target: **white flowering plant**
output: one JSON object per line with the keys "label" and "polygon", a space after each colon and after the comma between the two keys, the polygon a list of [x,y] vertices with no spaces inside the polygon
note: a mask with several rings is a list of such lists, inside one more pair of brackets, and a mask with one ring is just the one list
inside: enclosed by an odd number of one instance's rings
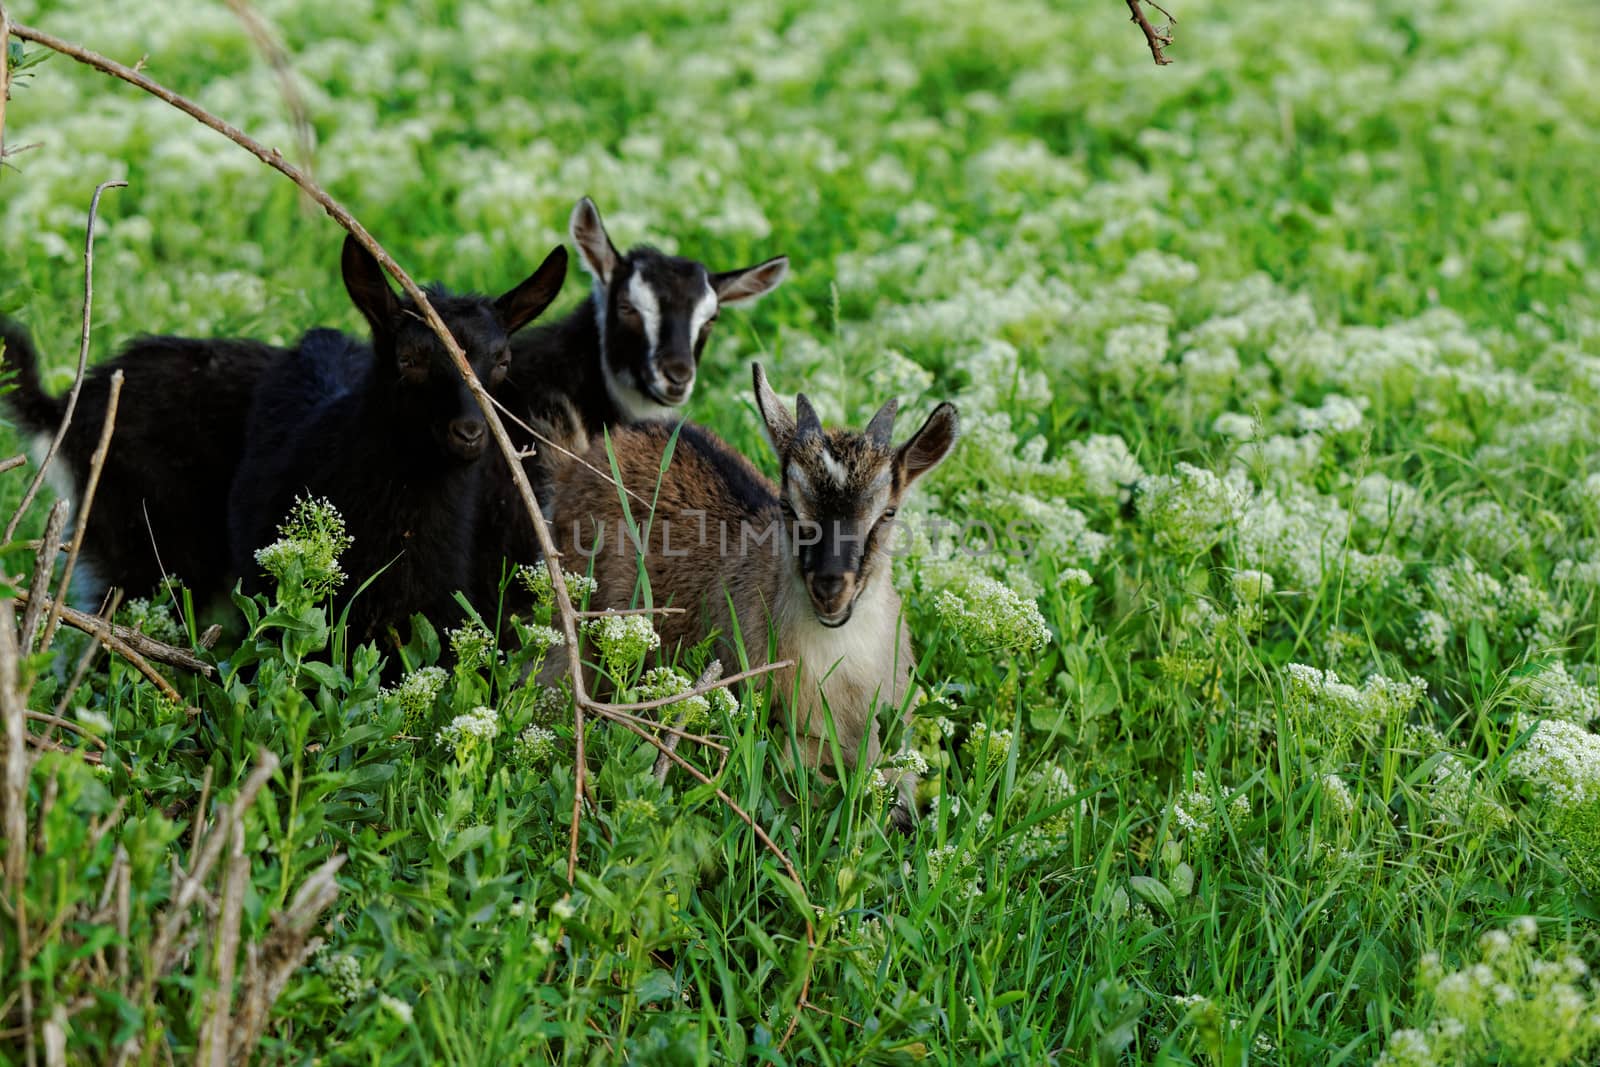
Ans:
{"label": "white flowering plant", "polygon": [[[237,982],[275,947],[299,888],[336,853],[338,898],[310,928],[330,946],[285,977],[258,1058],[526,1062],[724,1058],[809,1063],[881,1059],[1266,1063],[1584,1061],[1593,990],[1567,957],[1593,967],[1600,814],[1593,771],[1600,656],[1600,224],[1591,208],[1600,54],[1590,1],[1337,0],[1287,24],[1281,3],[1174,0],[1173,63],[1157,68],[1120,5],[954,0],[540,5],[535,23],[511,4],[255,4],[265,35],[226,3],[16,0],[12,18],[132,63],[261,137],[336,191],[412,271],[493,292],[528,271],[530,252],[562,242],[574,199],[592,194],[619,249],[646,242],[721,270],[788,254],[793,276],[755,307],[725,308],[703,346],[689,415],[776,476],[748,395],[748,360],[759,357],[839,424],[860,425],[891,395],[908,421],[940,399],[961,409],[962,441],[900,511],[910,539],[891,567],[916,655],[911,724],[882,708],[886,760],[825,784],[796,772],[755,688],[673,704],[718,748],[678,745],[709,788],[622,725],[588,722],[586,791],[575,797],[572,695],[554,680],[569,653],[542,565],[512,579],[527,611],[416,621],[403,645],[353,643],[329,609],[366,577],[340,574],[336,517],[302,512],[262,557],[278,589],[234,606],[192,604],[178,587],[134,591],[119,620],[185,649],[219,621],[210,678],[156,661],[176,703],[121,657],[73,633],[16,658],[32,735],[20,895],[31,960],[0,938],[0,995],[10,1055],[94,1063],[135,1052],[197,1061],[220,975],[226,848],[168,971],[140,971],[202,840],[266,749],[284,762],[245,814]],[[0,309],[33,332],[47,393],[69,388],[81,325],[84,205],[96,180],[126,177],[100,204],[90,352],[96,362],[140,332],[292,343],[312,325],[362,329],[333,273],[337,230],[259,162],[157,101],[13,38],[0,202]],[[704,648],[665,663],[644,623],[611,619],[578,636],[631,700],[681,696],[708,664]],[[43,491],[0,556],[20,590],[52,499]],[[888,829],[885,791],[900,770],[922,775],[914,833]],[[18,504],[31,469],[0,476],[0,505]],[[546,323],[584,306],[578,272]],[[1505,925],[1523,910],[1540,917],[1537,941]],[[115,490],[116,435],[99,499]],[[3,458],[28,444],[2,426]]]}

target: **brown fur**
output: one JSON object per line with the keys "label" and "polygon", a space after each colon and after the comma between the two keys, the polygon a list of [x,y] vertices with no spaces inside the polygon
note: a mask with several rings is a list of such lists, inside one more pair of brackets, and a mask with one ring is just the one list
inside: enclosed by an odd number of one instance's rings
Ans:
{"label": "brown fur", "polygon": [[[943,404],[909,443],[897,451],[889,443],[892,401],[864,433],[824,432],[803,395],[798,423],[778,402],[756,367],[757,397],[784,470],[782,486],[774,486],[745,459],[706,429],[685,423],[665,474],[660,462],[674,428],[656,422],[615,428],[609,441],[624,485],[655,507],[643,549],[653,604],[687,609],[657,620],[664,662],[716,632],[716,654],[732,672],[744,661],[752,667],[792,659],[796,666],[774,673],[778,710],[795,728],[805,764],[816,768],[832,763],[826,715],[830,712],[844,764],[852,769],[862,753],[870,767],[882,753],[873,707],[906,705],[912,661],[910,640],[890,578],[889,519],[913,479],[936,464],[955,442],[955,411]],[[628,608],[644,603],[638,571],[638,545],[617,536],[626,526],[617,487],[583,463],[567,462],[556,469],[551,511],[556,543],[568,570],[590,570],[599,587],[591,608]],[[815,547],[801,548],[807,520],[849,535],[835,542],[825,532]],[[605,442],[592,441],[585,462],[601,472],[611,469]],[[908,826],[915,781],[905,777],[896,821]],[[643,539],[648,506],[630,495],[627,505]]]}

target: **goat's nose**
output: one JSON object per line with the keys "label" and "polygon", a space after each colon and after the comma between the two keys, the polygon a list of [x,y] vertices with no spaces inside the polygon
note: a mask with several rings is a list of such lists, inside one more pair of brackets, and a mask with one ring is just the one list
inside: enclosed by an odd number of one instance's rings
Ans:
{"label": "goat's nose", "polygon": [[455,444],[468,449],[474,449],[480,447],[485,435],[485,425],[481,420],[470,418],[460,418],[452,421],[449,427],[450,438]]}
{"label": "goat's nose", "polygon": [[673,385],[681,388],[692,382],[695,374],[695,368],[693,362],[687,363],[669,363],[663,364],[661,369],[664,377]]}
{"label": "goat's nose", "polygon": [[820,600],[830,602],[838,598],[844,589],[845,581],[843,576],[830,574],[817,574],[812,577],[811,584],[814,595]]}

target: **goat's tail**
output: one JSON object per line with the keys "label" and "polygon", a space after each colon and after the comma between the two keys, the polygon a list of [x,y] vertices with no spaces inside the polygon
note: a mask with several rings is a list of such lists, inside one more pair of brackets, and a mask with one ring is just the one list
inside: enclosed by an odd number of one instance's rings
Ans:
{"label": "goat's tail", "polygon": [[55,431],[65,410],[62,398],[49,396],[43,391],[38,375],[38,356],[27,330],[12,319],[0,315],[0,342],[3,346],[3,365],[7,368],[13,367],[17,370],[16,387],[6,398],[6,403],[23,430],[35,434]]}
{"label": "goat's tail", "polygon": [[556,408],[532,419],[530,425],[536,434],[535,448],[539,466],[546,478],[553,480],[562,471],[570,465],[581,460],[589,452],[590,440],[583,419],[571,401],[563,397]]}

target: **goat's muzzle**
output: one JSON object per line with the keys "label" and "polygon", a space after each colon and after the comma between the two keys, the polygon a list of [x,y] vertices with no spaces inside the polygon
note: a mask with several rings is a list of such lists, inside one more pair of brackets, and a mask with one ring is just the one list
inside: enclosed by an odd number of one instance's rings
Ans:
{"label": "goat's muzzle", "polygon": [[475,460],[483,453],[487,440],[486,424],[479,418],[458,418],[450,422],[447,433],[447,448],[461,460]]}
{"label": "goat's muzzle", "polygon": [[829,573],[813,573],[807,577],[806,583],[814,613],[821,624],[830,628],[837,628],[848,622],[852,613],[858,584],[857,576],[851,574]]}

